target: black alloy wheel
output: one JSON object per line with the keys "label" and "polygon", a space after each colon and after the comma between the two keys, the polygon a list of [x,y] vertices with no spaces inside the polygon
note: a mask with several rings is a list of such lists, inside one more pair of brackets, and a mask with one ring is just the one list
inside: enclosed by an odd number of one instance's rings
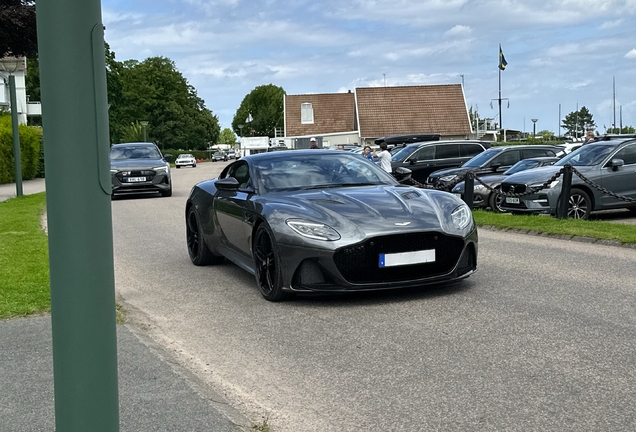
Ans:
{"label": "black alloy wheel", "polygon": [[209,249],[203,238],[203,230],[194,206],[192,206],[187,213],[186,222],[186,235],[187,247],[192,263],[198,266],[203,266],[214,263],[218,263],[224,259],[221,257],[214,256]]}
{"label": "black alloy wheel", "polygon": [[591,199],[588,194],[584,191],[580,189],[576,188],[572,188],[569,200],[568,209],[568,218],[583,219],[588,219],[590,215],[592,207]]}
{"label": "black alloy wheel", "polygon": [[288,294],[282,290],[282,275],[280,267],[280,262],[271,231],[265,224],[261,224],[257,229],[254,238],[254,245],[255,275],[257,284],[262,295],[265,299],[273,302],[283,300],[288,297]]}

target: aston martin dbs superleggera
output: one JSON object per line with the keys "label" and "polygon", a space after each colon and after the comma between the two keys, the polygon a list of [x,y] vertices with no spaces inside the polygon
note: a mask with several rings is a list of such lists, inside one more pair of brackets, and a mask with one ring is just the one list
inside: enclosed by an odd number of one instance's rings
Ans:
{"label": "aston martin dbs superleggera", "polygon": [[217,178],[193,186],[185,208],[187,247],[194,265],[208,265],[227,258],[254,275],[261,293],[267,300],[278,301],[295,292],[336,292],[386,289],[454,281],[468,277],[477,269],[477,232],[470,209],[458,198],[448,192],[420,189],[403,185],[368,159],[349,152],[322,150],[291,150],[251,155],[229,164]]}

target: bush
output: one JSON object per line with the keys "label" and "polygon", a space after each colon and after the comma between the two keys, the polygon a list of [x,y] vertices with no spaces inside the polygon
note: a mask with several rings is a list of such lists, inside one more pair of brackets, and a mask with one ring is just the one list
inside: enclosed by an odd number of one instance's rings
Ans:
{"label": "bush", "polygon": [[[19,128],[22,178],[25,180],[36,178],[40,169],[41,144],[42,140],[42,129],[39,127],[32,127],[20,124]],[[3,114],[0,118],[0,184],[15,182],[12,133],[12,128],[11,117]]]}

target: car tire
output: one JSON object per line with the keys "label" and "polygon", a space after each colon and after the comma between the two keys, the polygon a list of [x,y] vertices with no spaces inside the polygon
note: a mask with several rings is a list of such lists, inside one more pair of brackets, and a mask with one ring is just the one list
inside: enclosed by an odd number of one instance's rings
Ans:
{"label": "car tire", "polygon": [[162,191],[161,192],[161,196],[164,197],[171,197],[172,195],[172,185],[170,182],[169,188],[168,190]]}
{"label": "car tire", "polygon": [[592,203],[590,198],[588,194],[583,190],[576,188],[572,188],[571,191],[568,206],[568,218],[581,219],[588,219],[590,215],[592,208]]}
{"label": "car tire", "polygon": [[274,302],[283,300],[289,297],[289,294],[282,289],[282,279],[281,262],[271,229],[263,222],[258,227],[254,236],[253,255],[255,266],[255,275],[257,285],[261,294],[266,300]]}
{"label": "car tire", "polygon": [[197,168],[195,167],[198,165],[194,164],[192,166],[193,168]]}
{"label": "car tire", "polygon": [[211,264],[217,264],[223,261],[223,256],[214,256],[204,241],[202,225],[193,205],[188,211],[186,218],[186,237],[188,253],[193,264],[199,266],[203,266]]}
{"label": "car tire", "polygon": [[178,169],[181,167],[179,165],[175,165],[175,168]]}
{"label": "car tire", "polygon": [[[490,194],[489,201],[490,210],[496,213],[505,213],[506,211],[501,208],[502,202],[503,204],[504,197],[503,195],[497,192],[493,192]],[[497,190],[501,190],[498,187]]]}

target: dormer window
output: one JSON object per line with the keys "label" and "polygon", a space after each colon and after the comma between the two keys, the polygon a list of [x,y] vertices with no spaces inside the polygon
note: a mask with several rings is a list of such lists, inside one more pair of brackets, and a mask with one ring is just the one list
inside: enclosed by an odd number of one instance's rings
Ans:
{"label": "dormer window", "polygon": [[314,122],[313,108],[311,103],[302,103],[301,106],[301,124],[313,124]]}

